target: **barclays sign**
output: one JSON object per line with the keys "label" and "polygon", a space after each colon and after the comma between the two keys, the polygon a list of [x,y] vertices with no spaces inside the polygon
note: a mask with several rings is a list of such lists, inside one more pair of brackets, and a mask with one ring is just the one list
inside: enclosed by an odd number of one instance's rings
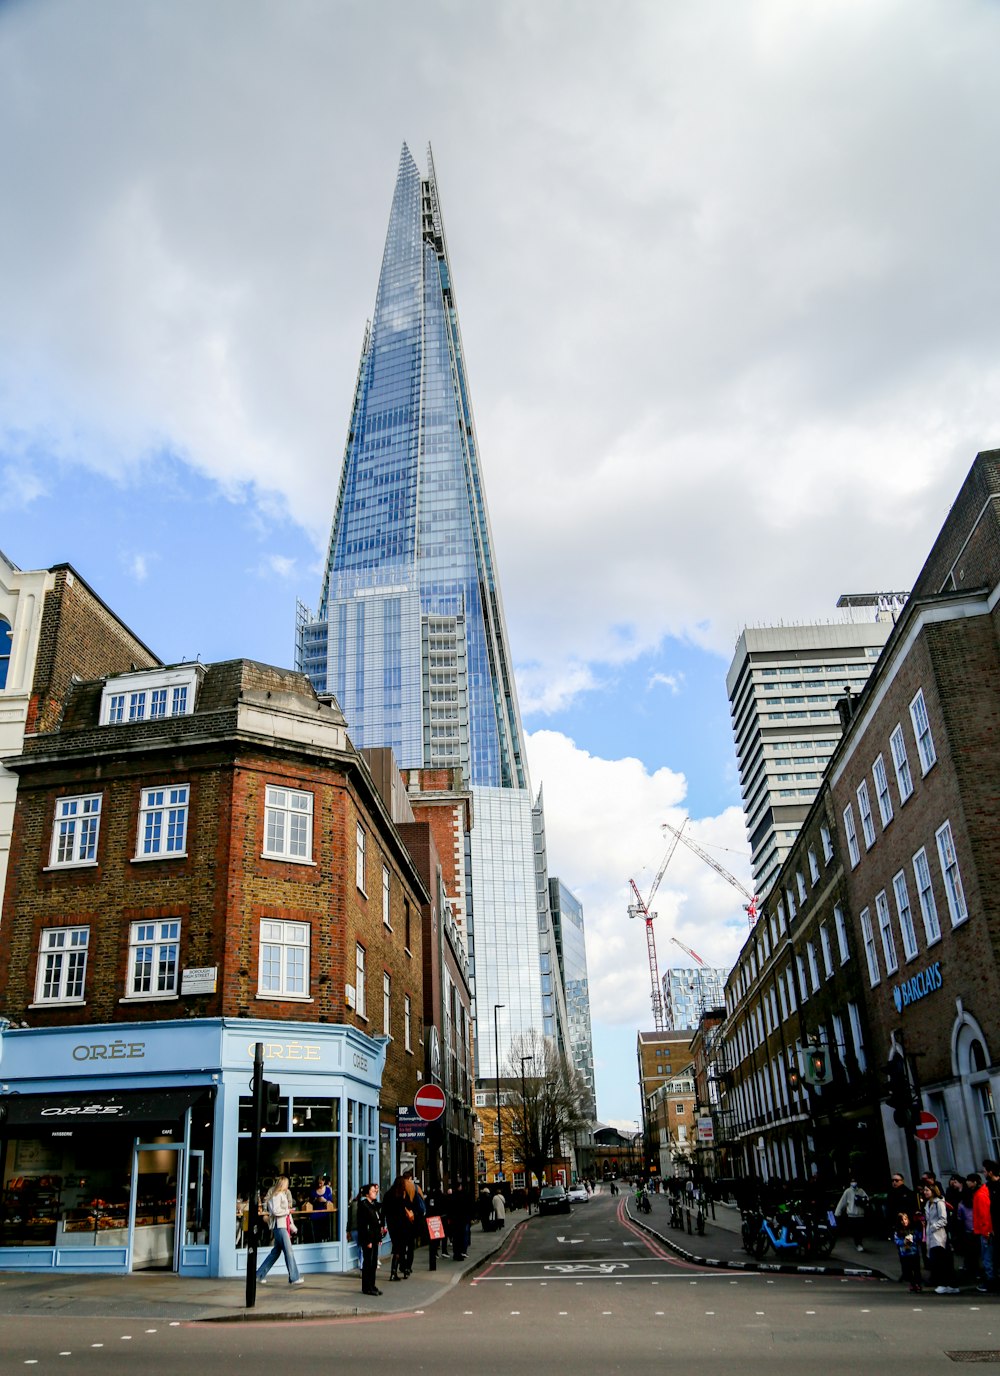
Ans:
{"label": "barclays sign", "polygon": [[941,988],[944,984],[939,960],[930,965],[924,970],[895,986],[892,991],[894,1004],[898,1012]]}

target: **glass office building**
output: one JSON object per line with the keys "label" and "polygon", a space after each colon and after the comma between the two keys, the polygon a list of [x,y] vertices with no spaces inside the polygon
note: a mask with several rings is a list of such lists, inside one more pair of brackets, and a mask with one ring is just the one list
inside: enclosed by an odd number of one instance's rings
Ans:
{"label": "glass office building", "polygon": [[724,985],[729,973],[726,969],[703,966],[668,968],[662,978],[662,985],[665,1025],[667,1029],[697,1028],[702,1014],[709,1009],[725,1007]]}
{"label": "glass office building", "polygon": [[567,1009],[568,1054],[574,1066],[585,1082],[589,1091],[585,1114],[592,1121],[596,1120],[596,1100],[588,973],[584,924],[583,906],[560,879],[552,877],[549,881],[551,906],[556,936],[559,971]]}
{"label": "glass office building", "polygon": [[397,176],[373,319],[365,334],[318,612],[298,608],[297,662],[318,689],[337,697],[357,748],[391,746],[402,768],[460,768],[473,793],[474,829],[469,839],[467,932],[477,1014],[478,1078],[504,1072],[513,1039],[531,1029],[545,1031],[541,989],[542,953],[554,946],[546,887],[536,872],[539,821],[532,817],[532,800],[459,324],[433,160],[424,177],[404,144]]}

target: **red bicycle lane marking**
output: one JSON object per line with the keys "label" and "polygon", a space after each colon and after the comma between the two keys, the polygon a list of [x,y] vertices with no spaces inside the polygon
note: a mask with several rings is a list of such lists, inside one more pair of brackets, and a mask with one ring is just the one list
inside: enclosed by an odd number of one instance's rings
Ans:
{"label": "red bicycle lane marking", "polygon": [[625,1200],[621,1199],[618,1206],[618,1222],[628,1231],[643,1242],[653,1256],[678,1268],[699,1272],[704,1270],[696,1264],[677,1256],[664,1245],[656,1241],[629,1217],[625,1208]]}

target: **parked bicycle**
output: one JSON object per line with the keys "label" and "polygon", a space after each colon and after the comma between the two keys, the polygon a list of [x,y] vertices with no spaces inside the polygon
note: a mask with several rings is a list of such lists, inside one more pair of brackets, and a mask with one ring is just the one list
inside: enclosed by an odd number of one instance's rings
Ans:
{"label": "parked bicycle", "polygon": [[829,1255],[836,1242],[836,1230],[830,1226],[829,1219],[815,1216],[786,1205],[769,1214],[758,1211],[748,1211],[742,1216],[741,1231],[744,1250],[760,1261],[770,1248],[778,1257],[793,1258],[821,1258]]}

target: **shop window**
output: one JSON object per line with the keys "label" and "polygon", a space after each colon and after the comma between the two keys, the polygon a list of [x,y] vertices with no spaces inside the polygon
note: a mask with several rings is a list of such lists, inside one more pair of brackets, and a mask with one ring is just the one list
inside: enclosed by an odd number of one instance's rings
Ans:
{"label": "shop window", "polygon": [[313,796],[310,792],[268,785],[265,796],[264,857],[309,862],[312,858],[312,836]]}
{"label": "shop window", "polygon": [[159,788],[149,788],[142,791],[139,817],[137,859],[170,856],[180,857],[186,855],[186,843],[189,801],[189,786],[185,784]]}
{"label": "shop window", "polygon": [[152,997],[176,995],[178,986],[178,960],[180,921],[134,922],[130,928],[128,992],[131,997]]}
{"label": "shop window", "polygon": [[[259,1183],[262,1197],[280,1174],[288,1177],[297,1232],[296,1247],[339,1241],[341,1228],[340,1181],[341,1116],[339,1099],[305,1095],[280,1101],[287,1114],[283,1127],[269,1130],[262,1136]],[[239,1142],[235,1209],[238,1246],[241,1234],[241,1211],[245,1211],[252,1180],[252,1100],[245,1096],[239,1103]],[[259,1234],[262,1245],[266,1245],[268,1233]],[[352,1184],[357,1178],[357,1169],[352,1174]]]}
{"label": "shop window", "polygon": [[82,1002],[84,996],[87,955],[89,943],[89,926],[48,929],[42,932],[40,946],[35,998],[37,1003]]}
{"label": "shop window", "polygon": [[55,819],[50,856],[50,866],[57,867],[77,865],[96,864],[101,808],[101,794],[61,798],[56,802]]}
{"label": "shop window", "polygon": [[309,924],[266,919],[260,923],[259,994],[281,997],[306,997],[308,993],[310,937]]}

